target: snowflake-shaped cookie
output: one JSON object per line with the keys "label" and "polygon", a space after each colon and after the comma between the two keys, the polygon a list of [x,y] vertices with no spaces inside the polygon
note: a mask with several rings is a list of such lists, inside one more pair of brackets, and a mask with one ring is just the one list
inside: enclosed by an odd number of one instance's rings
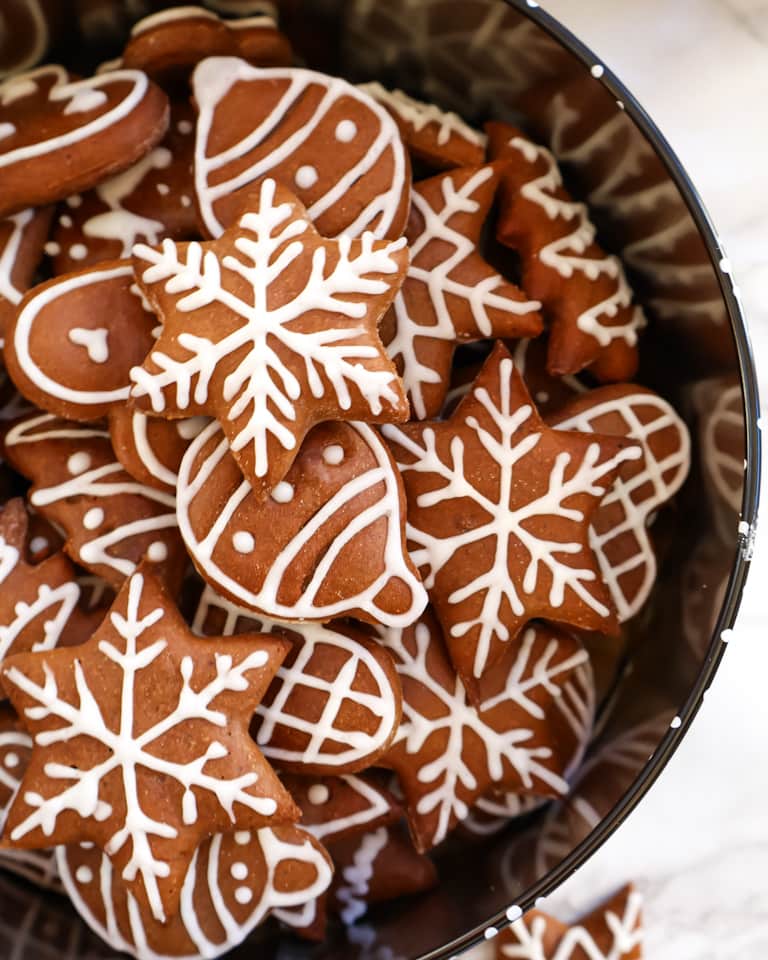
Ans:
{"label": "snowflake-shaped cookie", "polygon": [[411,260],[404,284],[383,324],[382,331],[389,354],[400,368],[416,419],[439,416],[450,385],[452,360],[457,344],[489,337],[513,338],[535,336],[541,332],[540,302],[531,300],[487,263],[478,249],[482,228],[491,208],[502,171],[492,165],[457,169],[418,183],[412,193],[412,209],[407,231]]}
{"label": "snowflake-shaped cookie", "polygon": [[539,417],[508,350],[498,343],[468,394],[448,421],[383,428],[403,473],[409,508],[408,538],[414,544],[413,559],[426,575],[425,582],[445,632],[452,658],[473,699],[476,682],[500,657],[528,620],[541,617],[585,629],[616,632],[617,621],[588,540],[591,517],[615,479],[622,463],[641,457],[641,450],[625,439],[561,432],[548,428]]}
{"label": "snowflake-shaped cookie", "polygon": [[250,197],[238,222],[214,242],[179,244],[167,239],[159,249],[138,244],[133,253],[139,285],[164,323],[161,335],[143,366],[133,369],[134,395],[141,407],[172,417],[206,412],[219,419],[242,471],[257,491],[267,493],[285,476],[307,431],[317,422],[329,420],[403,421],[409,414],[401,383],[378,337],[377,324],[401,284],[409,258],[403,241],[378,241],[368,232],[356,241],[344,235],[336,240],[322,240],[297,199],[269,178]]}
{"label": "snowflake-shaped cookie", "polygon": [[288,649],[287,642],[254,634],[231,640],[200,640],[192,636],[158,580],[146,571],[130,576],[100,628],[85,645],[47,652],[18,654],[5,662],[2,673],[5,688],[35,743],[29,767],[7,818],[3,840],[12,846],[30,848],[91,841],[108,855],[130,893],[161,923],[178,909],[184,875],[200,841],[218,829],[255,828],[295,819],[298,811],[247,733],[251,715]]}
{"label": "snowflake-shaped cookie", "polygon": [[395,657],[403,689],[403,717],[396,739],[381,763],[395,770],[403,789],[410,826],[418,849],[425,851],[440,843],[456,824],[467,817],[472,806],[492,788],[537,796],[563,796],[568,788],[566,777],[581,758],[591,730],[594,700],[588,657],[580,642],[564,632],[544,625],[528,626],[511,655],[481,682],[479,707],[473,707],[448,658],[437,622],[429,611],[412,628],[382,631],[382,640]]}

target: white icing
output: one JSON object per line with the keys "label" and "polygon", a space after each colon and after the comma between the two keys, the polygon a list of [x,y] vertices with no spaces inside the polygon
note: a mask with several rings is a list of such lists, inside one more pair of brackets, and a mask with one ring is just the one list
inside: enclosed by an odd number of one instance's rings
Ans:
{"label": "white icing", "polygon": [[[400,208],[404,191],[408,189],[406,156],[396,124],[389,113],[368,96],[344,80],[297,68],[254,68],[241,59],[226,57],[211,57],[199,63],[193,75],[193,93],[199,111],[194,166],[197,199],[204,225],[211,236],[219,236],[224,229],[215,212],[216,201],[241,187],[268,175],[291,156],[315,131],[340,98],[350,98],[367,107],[373,120],[378,122],[377,134],[365,155],[335,181],[307,208],[309,216],[313,221],[342,201],[349,188],[371,172],[388,152],[392,152],[394,169],[391,184],[381,193],[373,198],[354,222],[347,225],[343,233],[356,237],[378,220],[373,230],[377,237],[385,238],[390,231]],[[236,83],[258,83],[288,81],[287,87],[276,107],[253,128],[247,131],[241,140],[221,153],[210,155],[208,144],[217,107]],[[311,87],[319,87],[325,91],[310,120],[262,158],[251,163],[234,176],[221,180],[216,172],[237,157],[246,156],[275,131],[276,127]]]}
{"label": "white icing", "polygon": [[295,490],[293,486],[286,481],[281,481],[275,486],[271,492],[271,497],[275,502],[283,504],[291,502],[295,494]]}
{"label": "white icing", "polygon": [[77,243],[70,246],[68,250],[68,254],[70,258],[77,261],[85,259],[88,253],[87,247],[81,243]]}
{"label": "white icing", "polygon": [[157,192],[162,196],[167,196],[170,192],[170,188],[167,184],[163,183],[157,183],[156,188]]}
{"label": "white icing", "polygon": [[386,827],[381,827],[362,838],[353,858],[353,863],[342,870],[342,882],[337,889],[337,897],[342,907],[340,914],[342,921],[349,926],[366,913],[367,907],[367,897],[374,871],[375,861],[388,842],[388,832]]}
{"label": "white icing", "polygon": [[248,831],[237,831],[234,835],[234,839],[237,844],[241,846],[247,845],[251,842],[252,834]]}
{"label": "white icing", "polygon": [[[290,353],[296,365],[303,366],[312,396],[319,399],[331,391],[341,411],[352,406],[350,386],[356,388],[374,415],[380,414],[386,402],[395,406],[399,398],[397,378],[389,369],[372,370],[361,361],[375,361],[381,354],[374,342],[357,343],[366,330],[350,323],[363,318],[367,309],[361,300],[384,294],[391,286],[385,279],[371,279],[373,273],[395,278],[399,267],[394,255],[405,246],[404,238],[377,249],[372,234],[366,233],[354,251],[350,237],[339,238],[339,260],[330,271],[324,270],[325,253],[316,253],[311,274],[305,285],[278,306],[270,307],[268,293],[285,268],[304,253],[308,222],[293,213],[289,203],[275,203],[276,183],[269,179],[262,182],[259,213],[246,213],[239,221],[241,233],[235,244],[243,259],[228,254],[219,261],[215,253],[194,242],[187,245],[184,260],[179,259],[180,247],[169,239],[163,241],[161,252],[140,243],[134,249],[134,257],[147,264],[140,277],[145,286],[160,284],[168,294],[185,293],[174,305],[177,312],[208,316],[214,304],[226,312],[229,331],[216,341],[193,334],[196,317],[190,316],[190,330],[179,337],[179,345],[189,352],[189,358],[180,361],[156,348],[151,355],[158,373],[139,367],[132,368],[133,397],[148,396],[155,414],[166,410],[166,389],[172,390],[176,407],[183,411],[193,403],[203,406],[209,399],[209,386],[216,367],[234,354],[242,355],[224,382],[224,397],[231,405],[227,418],[246,420],[231,441],[234,452],[252,445],[256,477],[269,474],[268,446],[275,440],[287,451],[296,448],[296,437],[290,425],[295,419],[302,386],[290,364],[278,352],[277,345]],[[326,328],[305,333],[294,323],[310,311],[330,311],[331,321]],[[222,273],[245,280],[250,290],[240,297],[222,281]],[[328,384],[319,376],[320,367]]]}
{"label": "white icing", "polygon": [[[178,475],[160,460],[149,439],[148,430],[150,419],[147,415],[140,411],[134,411],[131,420],[131,425],[133,444],[139,459],[149,474],[174,491]],[[192,431],[194,436],[207,421],[203,418],[189,418],[188,420],[178,421],[176,427],[180,437],[186,440],[185,431]]]}
{"label": "white icing", "polygon": [[177,122],[176,128],[178,132],[183,135],[188,135],[192,133],[194,129],[194,125],[191,121],[187,120],[181,120]]}
{"label": "white icing", "polygon": [[5,139],[9,137],[14,135],[17,131],[17,129],[13,123],[7,122],[2,122],[0,125],[0,140]]}
{"label": "white icing", "polygon": [[327,465],[338,465],[343,462],[345,455],[344,448],[337,444],[331,444],[324,448],[322,456],[324,461]]}
{"label": "white icing", "polygon": [[[412,556],[416,566],[429,571],[424,583],[428,590],[460,549],[486,540],[495,543],[487,569],[477,565],[447,597],[448,604],[458,605],[475,598],[475,614],[466,621],[452,624],[451,637],[471,637],[475,649],[473,676],[480,677],[486,669],[493,640],[506,642],[511,638],[504,619],[507,608],[517,618],[526,616],[526,598],[541,588],[542,578],[547,583],[546,602],[556,610],[569,600],[605,619],[612,613],[590,587],[597,581],[595,569],[572,565],[568,558],[583,549],[579,540],[546,540],[531,531],[531,524],[544,518],[565,526],[565,530],[578,536],[583,513],[567,505],[573,495],[586,492],[599,502],[612,483],[617,466],[643,456],[639,448],[630,446],[603,460],[599,443],[591,443],[577,463],[569,452],[561,452],[553,461],[547,489],[512,508],[512,490],[517,478],[517,467],[540,442],[544,434],[527,424],[535,414],[530,404],[513,408],[513,360],[504,357],[499,364],[498,406],[484,387],[474,389],[471,395],[485,413],[483,424],[473,415],[466,415],[462,423],[498,467],[498,481],[495,496],[483,494],[464,472],[465,443],[456,435],[450,447],[449,462],[444,462],[437,451],[437,433],[441,425],[425,426],[419,439],[412,439],[394,425],[383,426],[384,436],[415,458],[414,462],[397,461],[402,472],[430,473],[442,484],[419,496],[414,505],[419,508],[444,507],[465,498],[480,508],[482,517],[474,527],[438,538],[417,527],[419,513],[409,515],[408,541],[414,545]],[[520,583],[510,578],[510,556],[529,558]],[[442,428],[454,430],[453,424]]]}
{"label": "white icing", "polygon": [[85,348],[89,358],[93,363],[104,364],[109,358],[108,336],[110,331],[105,327],[95,328],[90,328],[72,327],[68,333],[68,339],[74,344]]}
{"label": "white icing", "polygon": [[189,208],[192,204],[192,200],[187,194],[182,194],[180,200],[181,206],[185,208]]}
{"label": "white icing", "polygon": [[255,548],[255,540],[253,535],[246,531],[236,531],[232,537],[232,545],[237,552],[244,554],[249,554],[253,552]]}
{"label": "white icing", "polygon": [[440,107],[413,99],[402,91],[397,89],[390,91],[377,82],[372,82],[360,85],[361,89],[393,112],[413,128],[415,132],[419,133],[433,124],[437,127],[436,137],[439,147],[448,144],[452,136],[456,136],[474,145],[484,147],[488,138],[482,133],[470,127],[456,113],[443,111]]}
{"label": "white icing", "polygon": [[[226,26],[231,30],[268,29],[273,29],[277,26],[274,17],[275,11],[273,5],[264,4],[265,8],[259,15],[250,17],[244,17],[233,20],[226,21]],[[271,10],[266,9],[271,5]]]}
{"label": "white icing", "polygon": [[78,883],[85,885],[90,884],[93,880],[93,874],[89,867],[84,866],[80,866],[75,873],[75,877]]}
{"label": "white icing", "polygon": [[335,131],[335,138],[342,143],[349,143],[353,141],[359,132],[356,124],[352,120],[346,119],[339,122]]}
{"label": "white icing", "polygon": [[101,90],[84,87],[74,93],[69,100],[63,112],[67,115],[75,113],[83,113],[98,109],[104,106],[108,101],[107,95]]}
{"label": "white icing", "polygon": [[253,891],[247,887],[240,887],[235,890],[235,898],[238,903],[242,905],[247,905],[253,898]]}
{"label": "white icing", "polygon": [[54,241],[47,241],[44,247],[44,252],[49,256],[53,257],[58,256],[61,252],[61,248],[60,244]]}
{"label": "white icing", "polygon": [[[410,623],[424,608],[428,599],[422,584],[405,564],[400,529],[402,515],[398,479],[386,449],[377,433],[363,423],[349,423],[366,443],[377,465],[353,477],[311,518],[303,528],[280,552],[258,592],[252,592],[223,569],[213,557],[218,538],[230,522],[235,522],[236,511],[251,489],[246,479],[223,507],[210,530],[202,536],[193,526],[190,514],[196,498],[203,490],[209,477],[229,453],[229,444],[214,421],[190,444],[180,467],[177,491],[177,515],[183,539],[200,570],[209,581],[218,585],[245,606],[257,610],[269,611],[271,616],[287,619],[329,620],[354,608],[368,610],[376,620],[396,626]],[[338,554],[353,537],[386,518],[387,530],[381,573],[359,594],[330,603],[317,603],[317,597]],[[292,605],[278,600],[283,578],[303,549],[343,504],[350,503],[363,492],[375,489],[384,484],[384,494],[354,519],[330,546],[300,598]],[[397,615],[379,608],[375,600],[391,578],[397,578],[410,589],[411,609]],[[200,452],[217,435],[221,437],[201,465],[195,465]]]}
{"label": "white icing", "polygon": [[186,5],[163,10],[145,17],[137,22],[131,30],[131,37],[136,37],[153,29],[180,21],[196,20],[203,20],[218,23],[219,19],[216,14],[196,6]]}
{"label": "white icing", "polygon": [[324,784],[318,783],[310,786],[307,793],[309,802],[314,805],[323,805],[327,803],[330,797],[330,789]]}
{"label": "white icing", "polygon": [[296,171],[295,178],[295,182],[299,189],[306,190],[310,189],[317,183],[319,176],[317,169],[309,164],[301,167]]}
{"label": "white icing", "polygon": [[104,521],[104,512],[101,508],[95,507],[87,511],[83,518],[83,526],[89,530],[94,530],[101,526]]}
{"label": "white icing", "polygon": [[[403,367],[403,382],[409,394],[415,419],[427,419],[427,412],[423,386],[440,382],[441,374],[418,358],[417,349],[419,338],[427,337],[431,340],[455,342],[458,338],[450,306],[451,299],[458,298],[469,306],[478,337],[492,337],[495,329],[491,311],[508,319],[538,311],[542,307],[538,301],[519,301],[496,291],[506,283],[501,275],[491,272],[482,282],[469,284],[455,279],[450,274],[477,252],[475,243],[450,225],[456,214],[475,214],[481,209],[475,195],[493,175],[492,167],[482,167],[462,186],[456,187],[456,173],[445,174],[442,181],[442,206],[435,210],[417,188],[412,195],[413,208],[423,217],[424,227],[409,245],[411,260],[404,286],[394,301],[396,334],[386,348],[393,360],[401,359]],[[421,299],[417,300],[420,310],[412,314],[409,309],[407,295],[409,286],[422,284],[427,288],[432,314],[425,318]],[[417,265],[420,257],[433,243],[446,252],[438,264],[427,267]]]}
{"label": "white icing", "polygon": [[147,550],[146,556],[151,562],[160,563],[167,559],[168,552],[167,545],[161,541],[158,541],[151,543]]}
{"label": "white icing", "polygon": [[185,440],[191,440],[198,436],[199,434],[209,422],[207,418],[200,416],[176,421],[176,425],[177,431],[180,437]]}
{"label": "white icing", "polygon": [[84,452],[78,452],[73,454],[68,458],[67,465],[68,472],[74,475],[79,475],[90,468],[92,461],[90,455]]}
{"label": "white icing", "polygon": [[71,228],[73,225],[73,221],[71,216],[67,214],[63,214],[59,217],[58,221],[61,226],[67,229]]}
{"label": "white icing", "polygon": [[13,769],[19,766],[20,760],[19,755],[13,752],[9,752],[4,756],[3,761],[4,766],[9,769]]}
{"label": "white icing", "polygon": [[0,254],[0,297],[8,300],[11,304],[16,305],[20,302],[24,293],[16,287],[13,278],[13,274],[27,226],[34,220],[35,210],[27,209],[7,218],[5,222],[10,223],[12,228],[9,236]]}
{"label": "white icing", "polygon": [[48,538],[43,536],[38,535],[33,537],[30,541],[29,548],[32,554],[35,555],[47,549],[50,545]]}
{"label": "white icing", "polygon": [[31,28],[28,35],[31,40],[25,52],[24,58],[13,63],[13,73],[26,70],[42,60],[46,52],[49,42],[49,33],[48,20],[39,0],[25,0],[24,9],[28,24]]}
{"label": "white icing", "polygon": [[82,206],[83,200],[82,195],[78,194],[74,194],[66,198],[66,205],[72,209],[76,209]]}

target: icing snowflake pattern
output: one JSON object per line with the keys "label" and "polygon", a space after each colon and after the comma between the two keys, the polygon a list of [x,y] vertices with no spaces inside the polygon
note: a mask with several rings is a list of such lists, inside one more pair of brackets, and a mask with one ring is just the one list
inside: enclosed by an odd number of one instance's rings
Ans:
{"label": "icing snowflake pattern", "polygon": [[[148,397],[154,412],[187,411],[193,404],[199,413],[220,402],[219,415],[234,454],[244,471],[258,479],[269,475],[273,442],[285,452],[298,449],[297,431],[306,426],[306,406],[323,402],[329,419],[346,417],[358,396],[370,417],[400,419],[406,415],[401,387],[395,373],[382,362],[384,353],[370,322],[364,323],[373,305],[365,302],[380,299],[382,313],[395,292],[406,256],[405,241],[379,242],[369,232],[356,242],[345,236],[336,241],[322,241],[289,193],[269,179],[261,183],[257,211],[244,214],[232,232],[236,254],[217,255],[211,244],[177,244],[167,239],[160,250],[137,244],[133,258],[140,272],[140,284],[152,301],[159,286],[173,302],[174,326],[181,325],[176,344],[169,333],[169,317],[154,351],[143,367],[133,368],[134,397]],[[210,319],[215,313],[220,339],[213,339]]]}

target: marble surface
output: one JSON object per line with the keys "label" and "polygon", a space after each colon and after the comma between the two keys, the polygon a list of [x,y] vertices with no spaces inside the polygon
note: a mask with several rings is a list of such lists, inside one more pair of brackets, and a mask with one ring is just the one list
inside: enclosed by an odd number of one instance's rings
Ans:
{"label": "marble surface", "polygon": [[[543,906],[569,920],[632,878],[646,897],[646,957],[650,960],[760,960],[768,955],[768,695],[768,607],[763,596],[768,575],[768,530],[759,538],[749,582],[735,634],[717,678],[689,735],[643,803],[606,845]],[[546,0],[541,5],[568,25],[635,93],[676,149],[703,196],[728,250],[746,304],[764,399],[768,385],[768,128],[765,123],[765,104],[768,97],[768,2],[755,0]],[[471,960],[485,960],[495,953],[490,943],[471,953]]]}

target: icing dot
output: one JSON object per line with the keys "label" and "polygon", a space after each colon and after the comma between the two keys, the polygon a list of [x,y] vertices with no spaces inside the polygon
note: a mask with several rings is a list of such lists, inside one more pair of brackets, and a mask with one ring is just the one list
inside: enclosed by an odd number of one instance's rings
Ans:
{"label": "icing dot", "polygon": [[177,432],[181,439],[186,440],[191,440],[197,437],[208,421],[203,417],[194,417],[176,421],[176,426]]}
{"label": "icing dot", "polygon": [[186,120],[182,120],[177,123],[177,131],[181,134],[187,135],[191,133],[193,129],[193,125],[191,121]]}
{"label": "icing dot", "polygon": [[100,508],[96,507],[87,511],[83,519],[83,524],[87,530],[93,530],[99,527],[103,523],[104,517],[104,511]]}
{"label": "icing dot", "polygon": [[536,399],[537,403],[542,404],[549,402],[549,392],[542,390],[536,394]]}
{"label": "icing dot", "polygon": [[72,260],[81,260],[85,258],[88,252],[87,247],[83,244],[80,243],[71,245],[68,252]]}
{"label": "icing dot", "polygon": [[308,796],[309,802],[315,805],[321,805],[326,803],[330,796],[329,788],[324,784],[318,783],[311,786],[308,791]]}
{"label": "icing dot", "polygon": [[191,206],[192,202],[191,198],[187,194],[180,196],[180,202],[183,207],[187,208]]}
{"label": "icing dot", "polygon": [[230,872],[232,877],[237,880],[245,880],[248,875],[248,868],[246,864],[242,862],[237,862],[231,865]]}
{"label": "icing dot", "polygon": [[255,549],[255,539],[248,531],[236,531],[232,537],[232,545],[237,552],[243,554],[249,554]]}
{"label": "icing dot", "polygon": [[682,724],[682,720],[679,716],[675,716],[671,722],[670,727],[675,730],[680,728]]}
{"label": "icing dot", "polygon": [[484,930],[484,936],[486,940],[490,940],[496,937],[499,931],[495,926],[490,926]]}
{"label": "icing dot", "polygon": [[156,188],[157,192],[162,196],[167,196],[170,192],[170,188],[167,184],[163,183],[157,183]]}
{"label": "icing dot", "polygon": [[301,189],[309,189],[315,185],[319,178],[316,168],[309,165],[299,167],[295,175],[295,184]]}
{"label": "icing dot", "polygon": [[83,202],[83,198],[80,194],[76,194],[66,198],[66,205],[73,209],[77,208],[81,206]]}
{"label": "icing dot", "polygon": [[36,554],[47,549],[49,546],[49,542],[47,538],[43,536],[36,536],[31,539],[29,546],[32,553]]}
{"label": "icing dot", "polygon": [[244,846],[251,842],[251,833],[248,831],[237,831],[234,835],[234,839],[237,845]]}
{"label": "icing dot", "polygon": [[12,769],[18,766],[20,761],[18,755],[13,752],[9,752],[4,758],[3,762],[5,767],[9,769]]}
{"label": "icing dot", "polygon": [[596,64],[591,68],[591,72],[592,76],[599,79],[604,75],[605,71],[604,67],[600,64]]}
{"label": "icing dot", "polygon": [[727,628],[721,632],[721,639],[723,643],[729,643],[733,639],[734,633],[733,629]]}
{"label": "icing dot", "polygon": [[149,560],[156,563],[161,562],[167,559],[168,552],[166,544],[160,541],[154,541],[148,548],[146,555]]}
{"label": "icing dot", "polygon": [[57,242],[53,241],[49,241],[45,243],[44,249],[45,253],[50,256],[58,256],[61,252],[61,247]]}
{"label": "icing dot", "polygon": [[358,132],[357,125],[352,121],[348,119],[344,119],[338,124],[335,131],[335,136],[337,140],[343,143],[348,143],[355,139]]}
{"label": "icing dot", "polygon": [[72,217],[66,214],[64,214],[59,217],[59,223],[62,227],[67,228],[71,228],[73,224]]}
{"label": "icing dot", "polygon": [[245,905],[251,901],[253,897],[253,891],[246,887],[238,887],[235,892],[235,898],[238,904]]}
{"label": "icing dot", "polygon": [[92,882],[93,878],[93,874],[91,869],[84,865],[77,868],[75,876],[77,880],[80,884],[88,884]]}
{"label": "icing dot", "polygon": [[522,917],[523,913],[522,909],[517,905],[512,905],[507,909],[506,914],[508,920],[513,923]]}
{"label": "icing dot", "polygon": [[271,496],[274,501],[278,503],[289,503],[293,499],[295,491],[293,486],[286,481],[281,481],[272,489]]}
{"label": "icing dot", "polygon": [[333,444],[326,447],[323,451],[323,459],[326,464],[331,465],[339,465],[344,459],[344,449],[341,445]]}
{"label": "icing dot", "polygon": [[78,475],[89,469],[92,461],[90,455],[84,452],[78,452],[71,455],[67,462],[67,470],[73,475]]}

